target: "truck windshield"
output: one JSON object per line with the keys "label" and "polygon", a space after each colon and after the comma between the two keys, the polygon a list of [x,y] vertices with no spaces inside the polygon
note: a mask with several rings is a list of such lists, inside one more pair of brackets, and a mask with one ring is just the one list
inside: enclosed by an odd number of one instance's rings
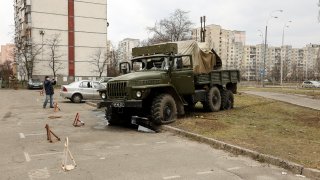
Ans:
{"label": "truck windshield", "polygon": [[148,57],[146,58],[136,59],[132,60],[132,70],[135,71],[149,71],[164,70],[168,70],[169,68],[169,58],[167,57]]}

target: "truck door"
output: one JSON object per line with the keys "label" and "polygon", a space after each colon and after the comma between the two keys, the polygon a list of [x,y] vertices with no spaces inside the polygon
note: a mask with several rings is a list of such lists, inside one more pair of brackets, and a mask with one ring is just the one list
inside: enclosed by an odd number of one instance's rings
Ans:
{"label": "truck door", "polygon": [[174,86],[181,95],[193,94],[195,90],[194,83],[193,67],[192,66],[191,57],[189,56],[182,56],[180,57],[175,57],[173,61],[173,63],[171,75],[171,81]]}

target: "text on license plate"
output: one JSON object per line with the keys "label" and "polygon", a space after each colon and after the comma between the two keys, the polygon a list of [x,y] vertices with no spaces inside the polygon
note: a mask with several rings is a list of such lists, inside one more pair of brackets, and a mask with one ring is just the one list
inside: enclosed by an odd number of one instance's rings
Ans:
{"label": "text on license plate", "polygon": [[125,106],[124,102],[113,102],[112,105],[114,107],[124,107]]}

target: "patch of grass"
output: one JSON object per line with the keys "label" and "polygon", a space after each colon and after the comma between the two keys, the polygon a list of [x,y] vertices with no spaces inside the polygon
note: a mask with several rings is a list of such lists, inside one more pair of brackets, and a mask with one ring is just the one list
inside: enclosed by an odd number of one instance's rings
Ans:
{"label": "patch of grass", "polygon": [[320,111],[313,110],[281,102],[250,95],[243,94],[241,95],[235,95],[235,108],[231,110],[212,113],[207,113],[198,111],[190,114],[172,124],[174,126],[189,131],[237,145],[263,153],[272,155],[286,159],[303,165],[307,167],[320,169]]}
{"label": "patch of grass", "polygon": [[282,87],[267,87],[263,88],[253,87],[243,87],[243,86],[239,88],[239,91],[256,91],[273,92],[289,94],[293,94],[306,95],[311,97],[315,99],[320,99],[320,89],[318,88],[290,88],[286,87],[280,88]]}

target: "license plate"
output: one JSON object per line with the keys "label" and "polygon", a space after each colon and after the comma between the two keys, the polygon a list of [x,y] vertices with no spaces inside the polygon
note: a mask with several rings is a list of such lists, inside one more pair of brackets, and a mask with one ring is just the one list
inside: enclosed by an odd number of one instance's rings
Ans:
{"label": "license plate", "polygon": [[120,108],[121,107],[125,107],[125,103],[123,102],[113,102],[112,105],[113,107],[117,107]]}

